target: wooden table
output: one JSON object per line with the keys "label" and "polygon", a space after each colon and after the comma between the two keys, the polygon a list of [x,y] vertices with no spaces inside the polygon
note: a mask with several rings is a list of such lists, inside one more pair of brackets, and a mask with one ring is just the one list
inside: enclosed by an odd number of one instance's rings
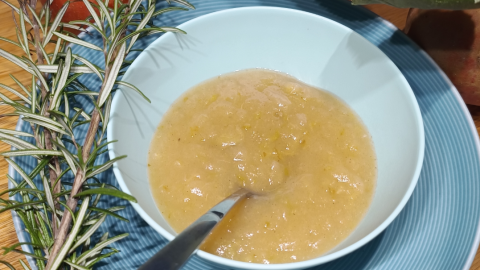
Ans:
{"label": "wooden table", "polygon": [[[368,8],[388,20],[401,29],[404,27],[408,9],[398,9],[383,5],[369,5]],[[15,87],[13,80],[9,78],[9,74],[13,74],[17,78],[23,83],[28,84],[32,78],[27,73],[22,71],[14,65],[0,57],[0,83]],[[18,242],[17,236],[14,229],[10,212],[0,214],[0,246],[8,246]],[[2,27],[0,27],[0,36],[16,40],[14,28],[15,26],[11,18],[11,10],[4,4],[0,2],[0,20],[2,23]],[[7,189],[7,180],[6,176],[8,168],[4,159],[0,156],[0,191]],[[0,260],[4,260],[14,265],[17,269],[21,269],[18,260],[25,259],[23,255],[12,253],[5,256],[0,256]],[[17,119],[13,118],[0,118],[0,128],[14,129]],[[480,107],[471,106],[469,108],[471,112],[478,130],[480,130]],[[0,41],[0,48],[15,53],[19,52],[13,45]],[[480,270],[480,251],[476,256],[471,269]],[[0,115],[11,111],[9,109],[0,105]],[[10,148],[5,143],[0,143],[0,151],[5,151]],[[9,268],[0,265],[0,270]],[[1,92],[5,94],[5,92],[2,88]],[[11,0],[12,4],[15,1]]]}

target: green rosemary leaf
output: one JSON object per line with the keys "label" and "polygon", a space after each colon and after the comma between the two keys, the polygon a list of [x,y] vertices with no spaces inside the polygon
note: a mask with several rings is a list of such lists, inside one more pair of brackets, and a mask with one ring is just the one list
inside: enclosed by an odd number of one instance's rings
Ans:
{"label": "green rosemary leaf", "polygon": [[102,69],[88,61],[88,60],[80,56],[74,54],[73,57],[77,60],[83,63],[84,64],[94,72],[99,77],[101,81],[103,81],[103,77],[102,77],[101,73],[105,73],[104,72]]}
{"label": "green rosemary leaf", "polygon": [[51,158],[49,157],[45,158],[43,158],[31,172],[29,175],[30,178],[32,179],[36,177],[40,172],[41,171],[43,170],[45,166],[47,166],[50,161]]}
{"label": "green rosemary leaf", "polygon": [[61,23],[60,25],[65,28],[68,28],[77,30],[83,32],[89,32],[84,28],[73,24],[67,23]]}
{"label": "green rosemary leaf", "polygon": [[30,14],[32,14],[37,23],[39,27],[42,32],[42,34],[44,34],[44,30],[41,20],[37,15],[37,13],[30,5],[26,5],[30,11]]}
{"label": "green rosemary leaf", "polygon": [[[26,181],[28,185],[34,189],[37,189],[36,185],[34,183],[30,177],[15,161],[9,158],[5,158],[5,162],[6,160],[12,168]],[[23,151],[25,150],[23,150],[19,150],[15,151],[12,152]],[[29,151],[33,151],[31,150],[26,150]]]}
{"label": "green rosemary leaf", "polygon": [[43,127],[62,134],[67,135],[69,134],[62,128],[64,127],[59,127],[46,122],[28,117],[24,117],[23,120],[31,123],[39,125]]}
{"label": "green rosemary leaf", "polygon": [[80,165],[80,166],[82,169],[86,167],[85,166],[83,159],[82,148],[81,146],[77,148],[77,159]]}
{"label": "green rosemary leaf", "polygon": [[[68,116],[64,113],[60,111],[56,110],[50,110],[48,111],[51,115],[56,116],[54,117],[58,119],[56,120],[63,118],[68,119]],[[57,123],[61,124],[64,128],[65,126],[59,122]]]}
{"label": "green rosemary leaf", "polygon": [[96,25],[88,21],[84,20],[73,20],[75,21],[70,21],[70,24],[73,25],[86,25],[93,28],[94,29],[99,33],[101,34],[103,38],[108,39],[108,38],[104,32],[105,31],[100,30]]}
{"label": "green rosemary leaf", "polygon": [[62,117],[63,117],[66,119],[68,119],[68,116],[58,111],[49,111],[50,113],[55,115],[59,117],[56,117],[56,121],[60,124],[70,137],[74,137],[73,131],[68,124],[64,121]]}
{"label": "green rosemary leaf", "polygon": [[134,90],[141,95],[144,99],[150,103],[151,103],[150,99],[143,94],[143,92],[133,85],[124,81],[116,81],[115,84],[116,84],[128,87]]}
{"label": "green rosemary leaf", "polygon": [[64,262],[73,267],[73,269],[86,270],[91,270],[91,268],[82,266],[74,263],[68,260],[64,260]]}
{"label": "green rosemary leaf", "polygon": [[145,28],[137,30],[131,33],[123,38],[119,41],[118,42],[119,44],[124,43],[129,39],[132,38],[132,39],[129,44],[129,48],[130,48],[134,45],[134,41],[135,43],[138,36],[138,35],[145,32],[148,33],[156,31],[155,33],[166,32],[166,31],[161,28],[155,27],[153,28]]}
{"label": "green rosemary leaf", "polygon": [[71,190],[66,190],[59,193],[56,193],[54,196],[55,198],[63,196],[71,193]]}
{"label": "green rosemary leaf", "polygon": [[8,144],[12,147],[13,147],[18,150],[23,150],[27,148],[20,144],[19,144],[17,140],[8,139],[4,138],[1,138],[1,141]]}
{"label": "green rosemary leaf", "polygon": [[[109,233],[108,231],[106,232],[101,236],[100,241],[101,242],[106,241],[108,239]],[[97,256],[101,251],[100,252],[98,251],[96,252],[89,257],[92,257]]]}
{"label": "green rosemary leaf", "polygon": [[[114,0],[113,3],[114,8],[112,16],[113,25],[117,26],[118,4],[119,4],[118,0]],[[104,4],[108,5],[108,1],[107,3]],[[115,31],[111,32],[114,33],[114,32]]]}
{"label": "green rosemary leaf", "polygon": [[10,99],[6,96],[1,93],[0,94],[0,99],[1,99],[6,103],[10,105],[15,103],[14,101]]}
{"label": "green rosemary leaf", "polygon": [[[58,117],[57,116],[56,121],[61,124],[63,128],[67,133],[69,136],[73,138],[74,137],[73,130],[71,130],[67,123],[64,121],[62,117]],[[69,118],[64,118],[67,119]]]}
{"label": "green rosemary leaf", "polygon": [[[104,120],[102,128],[102,132],[105,132],[107,128],[109,122],[111,106],[112,102],[112,95],[109,95],[105,104],[104,109]],[[98,148],[101,149],[101,147]],[[108,145],[108,142],[107,143]]]}
{"label": "green rosemary leaf", "polygon": [[[119,8],[118,6],[117,12],[114,14],[117,14],[117,21],[119,21],[123,19],[124,17],[124,8],[125,9],[130,6],[127,4],[122,4],[122,6],[121,4]],[[129,13],[127,12],[125,12],[125,13]]]}
{"label": "green rosemary leaf", "polygon": [[35,105],[36,106],[31,106],[31,111],[32,113],[36,113],[37,105],[37,93],[36,88],[35,77],[36,76],[32,75],[32,86],[31,103]]}
{"label": "green rosemary leaf", "polygon": [[72,216],[73,222],[74,225],[76,222],[75,214],[74,213],[70,207],[65,203],[62,201],[58,201],[65,209],[65,210],[69,211]]}
{"label": "green rosemary leaf", "polygon": [[59,123],[50,118],[40,115],[27,112],[18,112],[18,114],[24,116],[22,117],[26,117],[38,120],[55,126],[59,128],[62,128],[62,125]]}
{"label": "green rosemary leaf", "polygon": [[17,79],[16,78],[16,77],[12,75],[14,74],[9,74],[9,75],[22,90],[30,97],[31,97],[30,91]]}
{"label": "green rosemary leaf", "polygon": [[6,254],[10,252],[12,250],[16,248],[21,246],[22,245],[29,245],[33,247],[37,247],[42,248],[42,245],[34,243],[28,242],[22,242],[11,245],[7,248],[3,248],[4,250],[4,254]]}
{"label": "green rosemary leaf", "polygon": [[[84,183],[83,186],[86,187],[90,188],[91,187],[103,187],[115,190],[119,190],[119,189],[112,185],[107,184],[103,183]],[[71,183],[62,183],[65,185],[71,185]],[[92,177],[93,180],[97,179],[94,177]]]}
{"label": "green rosemary leaf", "polygon": [[67,94],[64,92],[63,94],[65,110],[66,119],[69,119],[70,113],[70,104]]}
{"label": "green rosemary leaf", "polygon": [[119,41],[122,35],[119,34],[124,30],[121,28],[126,28],[129,25],[123,24],[118,27],[121,29],[122,29],[122,30],[115,34],[111,43],[108,51],[106,63],[110,64],[111,62],[111,56],[112,58],[114,51],[115,53],[115,49],[119,43]]}
{"label": "green rosemary leaf", "polygon": [[[148,12],[146,11],[136,11],[138,12],[131,13],[131,12],[124,14],[120,15],[119,20],[121,20],[128,17],[132,15],[144,15]],[[124,23],[128,23],[127,19]],[[118,26],[116,29],[117,33],[118,31]]]}
{"label": "green rosemary leaf", "polygon": [[71,129],[73,125],[77,120],[79,116],[80,116],[83,111],[84,110],[78,110],[71,119],[70,122],[70,127]]}
{"label": "green rosemary leaf", "polygon": [[73,61],[72,60],[72,54],[70,46],[67,50],[67,53],[65,57],[65,63],[61,72],[61,75],[58,83],[55,90],[53,90],[53,97],[50,106],[50,110],[56,109],[57,107],[57,101],[65,85],[70,72],[70,68]]}
{"label": "green rosemary leaf", "polygon": [[100,117],[101,122],[103,123],[104,121],[104,119],[102,111],[95,100],[96,99],[92,96],[90,96],[90,97],[92,101],[92,103],[95,107]]}
{"label": "green rosemary leaf", "polygon": [[0,264],[2,264],[9,268],[9,269],[14,270],[16,269],[9,263],[5,261],[0,260]]}
{"label": "green rosemary leaf", "polygon": [[22,266],[24,270],[30,270],[30,269],[26,264],[26,263],[22,261],[24,260],[19,260],[19,261]]}
{"label": "green rosemary leaf", "polygon": [[21,136],[28,137],[33,137],[33,135],[29,133],[19,131],[15,130],[4,129],[0,128],[0,135],[1,133],[5,134]]}
{"label": "green rosemary leaf", "polygon": [[80,166],[80,165],[76,159],[74,157],[64,146],[60,145],[60,140],[59,142],[55,142],[60,150],[61,150],[64,156],[67,163],[72,171],[75,176],[77,172],[76,166]]}
{"label": "green rosemary leaf", "polygon": [[19,102],[13,101],[13,102],[9,104],[11,106],[16,109],[17,112],[28,112],[30,109]]}
{"label": "green rosemary leaf", "polygon": [[2,209],[0,209],[0,213],[2,213],[8,210],[16,209],[21,208],[27,206],[29,206],[43,203],[46,201],[44,200],[35,200],[37,201],[33,201],[25,203],[19,203],[12,205],[9,206]]}
{"label": "green rosemary leaf", "polygon": [[116,78],[122,64],[123,59],[125,55],[126,47],[125,43],[123,43],[120,48],[118,52],[118,54],[110,70],[109,76],[106,78],[106,82],[104,83],[104,87],[101,92],[101,93],[98,98],[98,105],[102,107],[107,98],[109,96],[114,84],[115,84]]}
{"label": "green rosemary leaf", "polygon": [[47,226],[44,224],[47,223],[48,225],[49,221],[47,219],[46,221],[44,215],[41,215],[42,212],[38,211],[36,211],[35,214],[35,218],[37,226],[37,228],[40,228],[39,238],[43,246],[44,247],[48,247],[50,246],[52,241],[50,241],[50,233],[52,232],[49,232]]}
{"label": "green rosemary leaf", "polygon": [[0,155],[2,155],[8,157],[22,156],[33,155],[57,156],[61,156],[63,155],[61,151],[52,150],[36,149],[29,149],[25,150],[20,150],[1,152]]}
{"label": "green rosemary leaf", "polygon": [[58,268],[64,259],[78,234],[85,216],[85,214],[88,208],[89,201],[89,197],[85,197],[78,211],[77,221],[71,230],[71,231],[64,244],[55,258],[51,266],[51,269],[58,269]]}
{"label": "green rosemary leaf", "polygon": [[[41,72],[48,73],[54,73],[54,74],[58,72],[58,69],[59,65],[37,65],[37,66]],[[94,73],[94,71],[89,67],[74,65],[72,65],[70,71],[73,73]]]}
{"label": "green rosemary leaf", "polygon": [[133,202],[137,202],[137,201],[134,197],[119,190],[117,190],[106,188],[97,188],[93,189],[88,189],[81,192],[76,195],[75,197],[82,197],[87,195],[98,194],[113,196]]}
{"label": "green rosemary leaf", "polygon": [[94,96],[98,96],[99,93],[94,91],[69,91],[69,92],[65,94],[70,95],[85,95]]}
{"label": "green rosemary leaf", "polygon": [[74,250],[85,242],[92,236],[104,221],[105,220],[107,215],[105,214],[97,221],[77,240],[73,246],[69,251],[69,253],[73,252]]}
{"label": "green rosemary leaf", "polygon": [[53,198],[52,195],[50,188],[49,183],[48,183],[46,178],[42,177],[44,189],[48,205],[53,210],[55,209],[54,204]]}
{"label": "green rosemary leaf", "polygon": [[149,35],[159,33],[168,32],[172,32],[176,33],[187,34],[186,32],[178,28],[173,27],[169,27],[161,26],[163,27],[158,27],[153,30],[147,34]]}
{"label": "green rosemary leaf", "polygon": [[90,120],[86,120],[84,121],[76,122],[72,127],[73,129],[82,125],[88,124],[92,121]]}
{"label": "green rosemary leaf", "polygon": [[26,252],[22,250],[15,249],[10,251],[11,252],[19,253],[21,254],[32,257],[36,259],[43,260],[48,260],[45,257],[37,255],[32,253]]}
{"label": "green rosemary leaf", "polygon": [[187,1],[183,0],[170,0],[170,1],[178,3],[187,7],[191,9],[195,9],[195,8],[192,4]]}
{"label": "green rosemary leaf", "polygon": [[93,265],[94,265],[99,261],[108,257],[112,256],[114,254],[119,252],[118,250],[114,250],[114,251],[104,254],[102,254],[94,259],[94,260],[88,262],[87,267],[93,267]]}
{"label": "green rosemary leaf", "polygon": [[33,71],[32,75],[33,74],[35,74],[37,78],[38,78],[45,89],[49,89],[49,88],[48,84],[35,64],[36,63],[34,63],[28,59],[25,59],[25,60]]}
{"label": "green rosemary leaf", "polygon": [[32,60],[29,49],[29,41],[27,35],[27,31],[25,25],[25,18],[24,13],[22,9],[19,9],[20,28],[23,39],[25,54],[30,58],[28,59]]}
{"label": "green rosemary leaf", "polygon": [[78,89],[84,91],[90,91],[90,90],[77,80],[73,80],[75,81],[72,81],[70,86]]}
{"label": "green rosemary leaf", "polygon": [[98,208],[94,207],[90,207],[89,210],[96,212],[105,213],[103,214],[109,215],[120,220],[127,222],[129,222],[129,220],[115,213],[114,212],[107,209]]}
{"label": "green rosemary leaf", "polygon": [[93,219],[95,220],[89,219],[87,220],[85,220],[83,224],[84,228],[85,226],[89,226],[94,224],[99,220],[97,219]]}
{"label": "green rosemary leaf", "polygon": [[[88,0],[83,0],[84,3],[91,15],[97,25],[99,29],[103,30],[103,25],[94,9],[93,8],[91,4]],[[98,31],[101,32],[103,31]]]}
{"label": "green rosemary leaf", "polygon": [[[0,56],[1,56],[13,63],[20,67],[26,71],[32,74],[34,74],[27,64],[12,54],[2,49],[0,49]],[[1,1],[3,0],[0,0]]]}
{"label": "green rosemary leaf", "polygon": [[[8,174],[6,174],[6,176],[9,182],[11,182],[14,186],[16,188],[20,187],[21,188],[25,186],[26,186],[26,182],[24,180],[19,184]],[[12,195],[11,193],[11,197],[12,196],[17,193],[14,190]],[[0,201],[2,200],[0,197]]]}
{"label": "green rosemary leaf", "polygon": [[[129,1],[130,7],[130,14],[135,13],[140,5],[141,5],[142,1],[143,0],[131,0]],[[130,21],[133,16],[134,15],[130,15],[127,20],[128,21]]]}
{"label": "green rosemary leaf", "polygon": [[97,46],[79,39],[75,38],[62,34],[58,32],[53,32],[53,34],[54,34],[60,38],[72,43],[89,48],[94,50],[103,51],[100,47]]}
{"label": "green rosemary leaf", "polygon": [[188,9],[180,7],[167,7],[169,8],[164,8],[157,11],[153,13],[152,17],[155,17],[167,12],[174,11],[188,11]]}
{"label": "green rosemary leaf", "polygon": [[[56,186],[57,184],[61,179],[64,175],[70,171],[71,171],[71,168],[69,167],[62,171],[62,172],[57,178],[55,181],[55,184],[51,186]],[[58,197],[63,195],[65,194],[59,193],[55,194],[54,193],[54,197]],[[69,190],[67,193],[67,194],[72,191]],[[68,200],[68,198],[65,199]]]}
{"label": "green rosemary leaf", "polygon": [[108,209],[108,210],[112,212],[114,212],[122,210],[126,208],[126,206],[115,206]]}
{"label": "green rosemary leaf", "polygon": [[110,160],[107,162],[99,166],[96,166],[94,170],[88,173],[87,172],[86,179],[87,179],[91,177],[107,170],[117,161],[123,159],[127,157],[128,156],[124,155]]}
{"label": "green rosemary leaf", "polygon": [[[92,210],[91,209],[92,207],[96,207],[100,201],[100,200],[102,196],[103,195],[99,194],[97,195],[96,195],[94,200],[90,206],[89,208],[88,215],[89,216],[88,219],[98,219],[101,215],[102,214],[92,215],[91,214]],[[105,184],[103,184],[102,183],[101,188],[104,188],[105,186]],[[84,185],[84,187],[87,187],[87,185]]]}
{"label": "green rosemary leaf", "polygon": [[41,51],[44,56],[45,56],[44,58],[47,64],[50,65],[51,63],[50,59],[49,58],[47,53],[46,52],[44,47],[39,44],[38,45],[37,47],[41,50]]}
{"label": "green rosemary leaf", "polygon": [[37,189],[25,188],[11,188],[13,189],[8,189],[1,192],[0,191],[0,196],[1,196],[7,193],[13,192],[17,192],[21,191],[27,193],[35,194],[37,193],[44,194],[44,192]]}
{"label": "green rosemary leaf", "polygon": [[52,64],[55,63],[57,56],[60,51],[61,44],[63,40],[59,38],[58,38],[56,42],[56,44],[52,58],[51,62]]}
{"label": "green rosemary leaf", "polygon": [[111,16],[110,18],[110,13],[107,8],[105,4],[100,0],[96,0],[97,3],[99,8],[102,12],[101,14],[105,16],[110,27],[110,29],[112,33],[115,32],[115,24],[114,26]]}
{"label": "green rosemary leaf", "polygon": [[70,3],[69,1],[66,1],[63,6],[58,12],[48,32],[43,41],[43,46],[45,47],[48,43],[52,37],[55,31],[59,25],[61,21],[61,20],[66,12],[68,7]]}
{"label": "green rosemary leaf", "polygon": [[106,247],[110,244],[120,240],[128,236],[130,234],[126,233],[111,238],[103,241],[99,243],[93,248],[85,252],[77,258],[76,263],[81,263],[95,254],[95,253],[100,252]]}
{"label": "green rosemary leaf", "polygon": [[10,43],[21,48],[23,47],[18,43],[7,38],[1,37],[0,36],[0,40]]}
{"label": "green rosemary leaf", "polygon": [[[145,26],[152,16],[155,11],[155,6],[151,6],[148,11],[148,12],[142,20],[136,29],[133,33],[127,36],[128,37],[130,36],[134,33],[140,33],[140,30],[143,30]],[[135,34],[132,38],[128,47],[127,52],[132,48],[138,38],[138,34]],[[126,40],[126,38],[123,39],[118,42],[122,42],[124,40]]]}

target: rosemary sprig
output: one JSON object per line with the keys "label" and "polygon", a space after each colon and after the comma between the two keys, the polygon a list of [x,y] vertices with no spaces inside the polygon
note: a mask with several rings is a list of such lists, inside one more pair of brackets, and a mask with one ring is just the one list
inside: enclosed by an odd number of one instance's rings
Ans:
{"label": "rosemary sprig", "polygon": [[[194,8],[185,0],[171,0],[185,7],[171,7],[157,10],[155,0],[130,0],[126,3],[115,0],[113,9],[107,6],[108,2],[82,0],[92,15],[87,19],[65,23],[61,22],[69,4],[67,1],[55,18],[51,18],[50,1],[36,14],[37,0],[18,0],[19,8],[5,0],[0,0],[11,8],[17,28],[17,40],[0,39],[23,49],[24,55],[15,55],[0,48],[0,55],[32,75],[32,85],[26,86],[12,76],[19,89],[15,89],[2,84],[0,86],[14,95],[14,100],[0,93],[0,105],[11,106],[15,112],[4,116],[20,116],[31,128],[31,133],[0,129],[0,140],[15,148],[2,154],[21,179],[18,183],[11,176],[7,176],[15,187],[2,193],[7,193],[16,199],[0,200],[0,213],[10,210],[16,211],[30,235],[31,242],[21,243],[32,247],[33,253],[27,253],[19,249],[19,244],[4,249],[4,253],[19,252],[34,258],[38,269],[91,269],[99,261],[116,253],[109,245],[127,236],[127,234],[110,237],[105,233],[99,240],[92,237],[108,215],[124,221],[126,219],[116,213],[123,207],[104,209],[97,206],[101,196],[113,196],[135,202],[133,197],[113,187],[98,182],[96,175],[110,168],[117,159],[100,164],[96,163],[97,157],[104,152],[108,142],[104,138],[109,119],[112,94],[115,85],[120,85],[137,92],[149,101],[137,87],[117,79],[132,62],[124,60],[133,50],[135,42],[145,36],[161,32],[184,32],[177,28],[155,26],[153,18],[167,12]],[[103,52],[105,67],[99,67],[82,57],[73,53],[68,43]],[[96,32],[101,36],[103,47],[85,41],[70,33],[70,28],[90,34]],[[93,72],[101,81],[101,89],[88,89],[79,80],[79,76]],[[32,156],[37,162],[36,167],[28,173],[15,161],[18,156]],[[90,113],[78,107],[76,97],[89,96],[94,108]],[[76,130],[88,124],[85,140],[78,138]],[[12,264],[0,260],[0,262],[13,270]],[[25,262],[19,261],[24,269],[29,269]]]}

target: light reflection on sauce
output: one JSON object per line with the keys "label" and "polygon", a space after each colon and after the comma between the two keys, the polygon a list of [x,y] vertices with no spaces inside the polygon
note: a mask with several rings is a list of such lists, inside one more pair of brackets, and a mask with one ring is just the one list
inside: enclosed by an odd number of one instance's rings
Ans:
{"label": "light reflection on sauce", "polygon": [[242,261],[268,264],[300,261],[319,256],[336,246],[352,232],[366,212],[375,189],[376,173],[375,155],[369,133],[352,110],[331,94],[308,86],[284,74],[263,70],[247,70],[221,76],[203,83],[189,91],[179,99],[165,115],[153,139],[149,155],[149,170],[152,192],[163,215],[176,231],[181,231],[206,211],[241,186],[262,194],[243,201],[227,216],[201,248],[216,255]]}

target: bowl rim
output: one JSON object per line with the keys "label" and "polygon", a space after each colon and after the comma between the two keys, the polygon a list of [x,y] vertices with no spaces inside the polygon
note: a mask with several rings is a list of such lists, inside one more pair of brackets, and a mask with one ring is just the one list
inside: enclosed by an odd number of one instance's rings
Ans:
{"label": "bowl rim", "polygon": [[[338,251],[315,258],[298,262],[275,264],[264,264],[243,262],[225,258],[199,250],[195,252],[200,258],[225,266],[246,269],[270,270],[277,269],[281,270],[285,269],[301,269],[315,266],[326,263],[344,256],[360,248],[369,242],[385,230],[393,221],[403,209],[413,193],[419,178],[422,168],[424,158],[425,142],[425,137],[423,119],[417,100],[408,82],[402,73],[389,57],[369,41],[369,45],[376,47],[388,61],[391,66],[400,74],[400,79],[407,90],[408,97],[413,105],[414,113],[416,117],[411,120],[415,121],[418,128],[419,146],[417,154],[417,164],[412,179],[408,188],[401,201],[390,215],[374,230],[356,242]],[[313,16],[326,22],[349,31],[356,33],[355,31],[337,22],[317,14],[288,8],[265,6],[252,6],[248,7],[243,7],[226,9],[199,16],[181,24],[177,27],[181,29],[190,25],[217,15],[219,14],[241,12],[252,10],[279,11],[296,13],[302,16]],[[142,208],[138,203],[130,202],[137,213],[153,228],[164,237],[170,241],[176,237],[156,223]],[[118,163],[114,162],[113,171],[119,185],[124,193],[131,194],[126,184],[118,167]],[[112,101],[111,112],[115,111],[118,107],[119,95],[115,95]],[[174,33],[166,33],[150,44],[149,47],[161,42],[167,36],[174,35]],[[108,144],[108,151],[110,159],[116,158],[113,144]],[[113,127],[110,122],[107,128],[107,135],[108,141],[112,141]],[[128,75],[135,66],[135,61],[127,71],[124,77]],[[395,26],[389,24],[390,28]]]}

